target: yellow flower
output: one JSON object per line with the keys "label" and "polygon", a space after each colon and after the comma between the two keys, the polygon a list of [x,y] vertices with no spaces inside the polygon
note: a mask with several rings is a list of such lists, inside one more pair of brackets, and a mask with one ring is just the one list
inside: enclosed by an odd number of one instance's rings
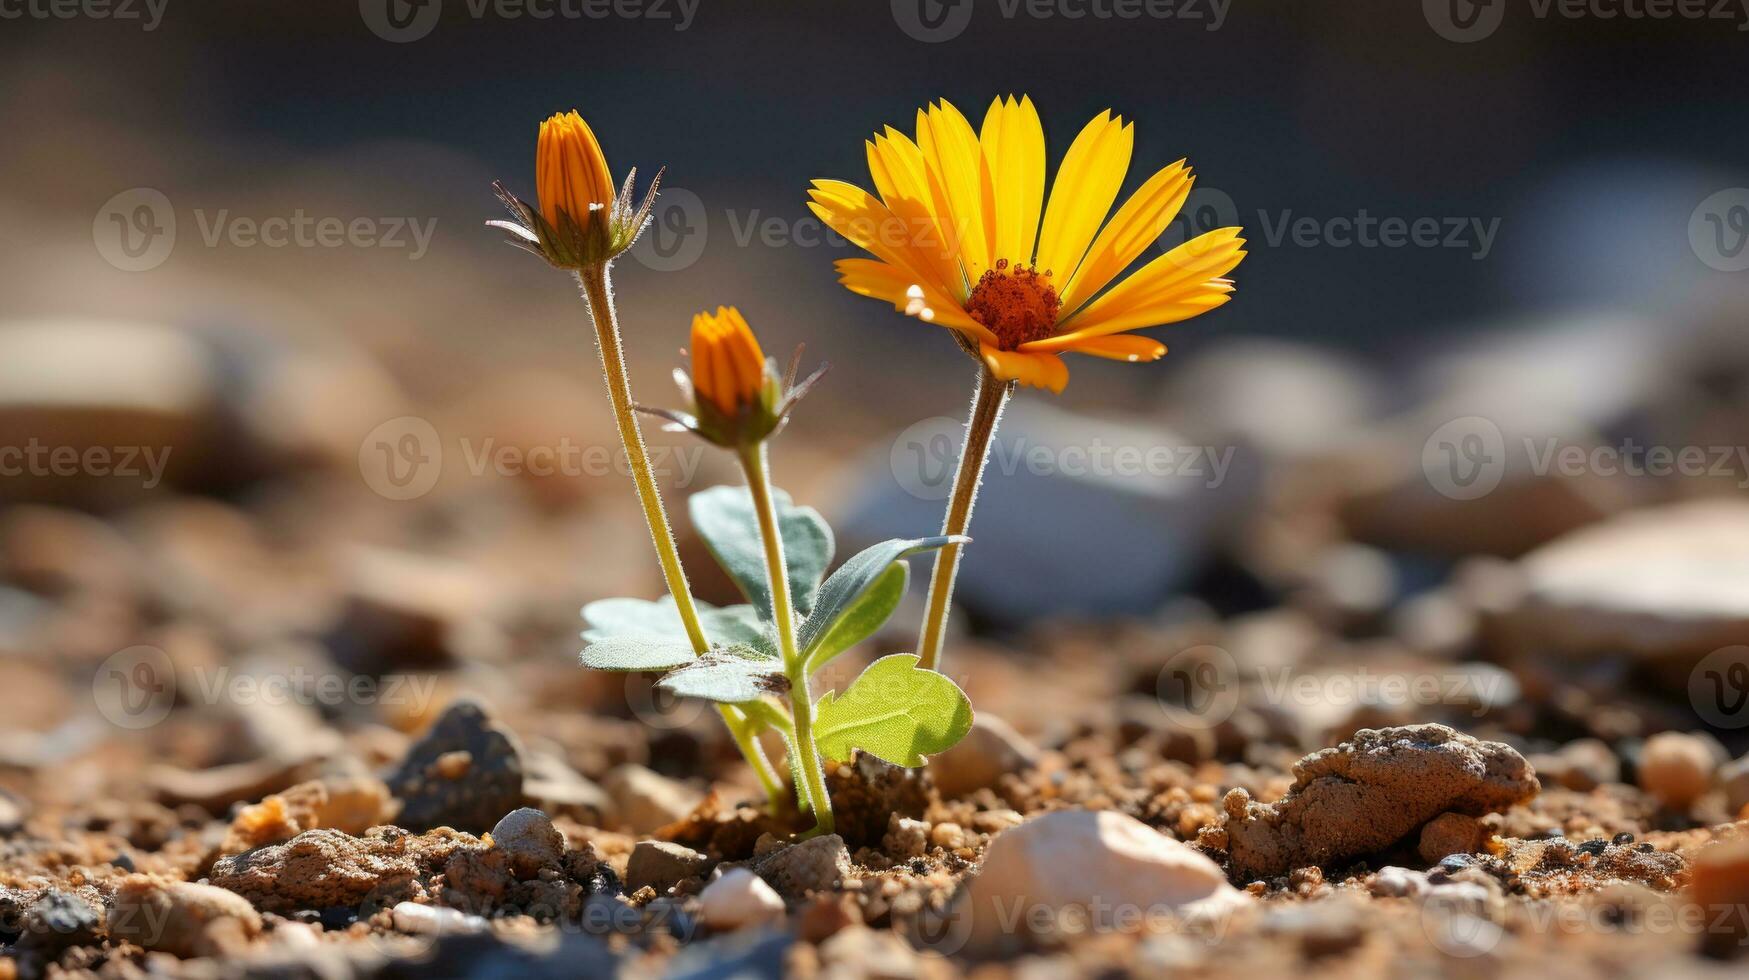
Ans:
{"label": "yellow flower", "polygon": [[1057,170],[1048,205],[1045,199],[1045,144],[1040,118],[1029,98],[993,100],[979,132],[946,100],[918,111],[915,141],[891,126],[865,144],[875,195],[845,181],[814,180],[809,208],[835,231],[875,257],[836,262],[842,284],[858,294],[886,300],[898,310],[947,327],[998,378],[1061,391],[1069,376],[1060,354],[1074,352],[1131,362],[1156,360],[1167,352],[1164,344],[1127,331],[1185,320],[1226,303],[1234,287],[1226,276],[1246,254],[1238,227],[1215,230],[1178,246],[1110,285],[1166,228],[1185,202],[1194,179],[1182,160],[1154,174],[1106,221],[1124,179],[1133,147],[1133,126],[1107,111],[1099,114],[1077,136]]}
{"label": "yellow flower", "polygon": [[566,215],[582,229],[593,223],[605,224],[610,209],[618,196],[603,152],[591,129],[576,110],[555,115],[540,124],[537,146],[536,167],[537,194],[542,214],[554,228],[563,225],[562,215]]}
{"label": "yellow flower", "polygon": [[766,360],[755,337],[739,311],[734,307],[719,306],[716,313],[700,312],[693,317],[691,331],[692,380],[698,400],[708,402],[724,415],[732,417],[759,401],[766,385]]}

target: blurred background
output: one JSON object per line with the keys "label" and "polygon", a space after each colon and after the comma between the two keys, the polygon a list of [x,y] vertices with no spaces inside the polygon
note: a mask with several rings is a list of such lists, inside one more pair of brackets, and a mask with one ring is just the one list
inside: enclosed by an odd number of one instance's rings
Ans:
{"label": "blurred background", "polygon": [[[537,121],[574,106],[589,119],[617,173],[668,168],[655,224],[615,275],[639,399],[673,405],[670,377],[693,310],[737,303],[773,354],[801,345],[834,367],[777,447],[776,479],[839,528],[840,556],[881,535],[927,533],[938,523],[973,372],[946,334],[836,286],[833,260],[856,255],[804,209],[810,178],[868,183],[862,140],[940,97],[977,119],[996,94],[1030,93],[1043,116],[1053,164],[1088,117],[1110,107],[1137,125],[1127,193],[1157,169],[1187,156],[1199,190],[1159,247],[1215,226],[1242,224],[1251,243],[1232,304],[1157,334],[1173,353],[1148,367],[1077,358],[1062,397],[1022,390],[1005,424],[973,530],[956,621],[968,679],[1023,728],[1030,703],[1007,649],[1083,650],[1040,620],[1102,632],[1115,619],[1157,631],[1094,646],[1167,655],[1211,636],[1241,664],[1402,657],[1508,665],[1532,692],[1545,665],[1576,660],[1589,697],[1649,677],[1667,694],[1652,713],[1602,718],[1584,698],[1505,726],[1536,746],[1587,733],[1614,739],[1703,722],[1727,734],[1749,723],[1742,700],[1694,701],[1708,678],[1749,695],[1749,674],[1696,666],[1749,638],[1749,449],[1749,106],[1742,97],[1746,10],[1651,18],[1499,0],[947,2],[368,0],[342,3],[0,2],[0,451],[0,710],[16,765],[70,758],[87,742],[88,679],[147,660],[285,673],[287,663],[363,677],[436,670],[444,687],[550,708],[545,750],[588,777],[631,759],[685,776],[722,743],[576,729],[575,706],[633,723],[620,685],[575,671],[577,608],[588,599],[661,590],[608,419],[583,308],[567,278],[500,242],[492,180],[531,197]],[[723,457],[653,432],[681,534],[684,492],[735,479]],[[353,746],[369,762],[400,754],[388,733],[417,731],[444,698],[405,710],[362,709],[385,742]],[[250,755],[222,738],[155,730],[191,771]],[[731,602],[727,585],[689,542],[699,593]],[[161,782],[160,799],[247,800],[255,784],[207,794]],[[1320,717],[1311,745],[1355,720],[1347,710]],[[180,708],[213,704],[186,686],[161,695]],[[881,642],[906,649],[908,611]]]}

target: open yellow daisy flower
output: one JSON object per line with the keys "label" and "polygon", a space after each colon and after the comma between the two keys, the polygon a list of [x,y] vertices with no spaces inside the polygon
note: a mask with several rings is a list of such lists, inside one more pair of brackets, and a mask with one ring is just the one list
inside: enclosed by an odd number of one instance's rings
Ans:
{"label": "open yellow daisy flower", "polygon": [[1060,354],[1074,352],[1131,362],[1156,360],[1166,353],[1164,344],[1128,331],[1185,320],[1226,303],[1234,287],[1226,276],[1246,255],[1239,228],[1220,228],[1178,246],[1111,285],[1167,227],[1187,199],[1194,179],[1182,160],[1154,174],[1106,221],[1131,161],[1134,127],[1106,110],[1084,126],[1058,167],[1048,205],[1045,199],[1045,143],[1040,117],[1029,98],[993,100],[979,132],[946,100],[918,111],[915,140],[890,126],[865,144],[876,196],[848,182],[814,180],[809,208],[835,231],[875,257],[837,261],[842,284],[856,293],[889,301],[896,309],[952,329],[965,349],[979,357],[995,378],[1061,391],[1069,376]]}

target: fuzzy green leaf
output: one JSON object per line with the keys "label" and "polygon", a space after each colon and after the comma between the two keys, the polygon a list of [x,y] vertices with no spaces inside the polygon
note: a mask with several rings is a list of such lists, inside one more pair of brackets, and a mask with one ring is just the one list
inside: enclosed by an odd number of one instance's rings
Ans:
{"label": "fuzzy green leaf", "polygon": [[[589,603],[581,612],[589,627],[582,634],[582,638],[591,645],[613,637],[652,637],[688,639],[672,596],[665,596],[659,600],[653,601],[631,598],[612,598]],[[749,604],[717,608],[697,602],[702,627],[711,645],[743,645],[766,657],[780,657],[774,635]]]}
{"label": "fuzzy green leaf", "polygon": [[747,648],[735,647],[709,651],[705,656],[665,674],[656,684],[657,688],[676,696],[701,698],[721,703],[734,704],[758,700],[768,694],[786,694],[789,686],[787,679],[772,661]]}
{"label": "fuzzy green leaf", "polygon": [[845,650],[875,633],[894,613],[904,597],[909,582],[909,566],[904,560],[891,563],[860,595],[851,600],[830,626],[813,638],[811,646],[802,650],[808,673],[819,669]]}
{"label": "fuzzy green leaf", "polygon": [[[693,495],[688,502],[692,523],[720,565],[724,568],[764,619],[771,619],[771,599],[764,551],[752,497],[746,487],[717,486]],[[783,543],[792,602],[799,616],[807,615],[835,549],[833,534],[825,521],[814,508],[794,506],[785,492],[772,488],[773,502]]]}
{"label": "fuzzy green leaf", "polygon": [[608,671],[664,671],[692,662],[696,655],[690,642],[683,636],[677,637],[642,634],[622,634],[598,639],[588,644],[581,656],[582,665],[592,669]]}
{"label": "fuzzy green leaf", "polygon": [[857,748],[898,766],[913,768],[926,764],[927,756],[939,753],[955,745],[971,727],[973,715],[969,699],[951,679],[934,671],[917,668],[918,658],[911,654],[896,654],[874,661],[840,697],[829,691],[818,703],[814,731],[816,745],[827,758],[846,762]]}
{"label": "fuzzy green leaf", "polygon": [[868,548],[849,559],[821,586],[814,608],[799,627],[799,647],[805,654],[821,644],[847,611],[885,575],[889,566],[907,556],[918,552],[937,549],[952,543],[966,543],[971,539],[961,536],[937,536],[917,539],[891,539]]}

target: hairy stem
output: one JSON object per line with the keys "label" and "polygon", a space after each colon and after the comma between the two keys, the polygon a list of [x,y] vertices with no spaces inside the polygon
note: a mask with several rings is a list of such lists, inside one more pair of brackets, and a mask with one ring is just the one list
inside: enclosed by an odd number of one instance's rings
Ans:
{"label": "hairy stem", "polygon": [[770,486],[765,443],[761,442],[742,451],[741,458],[761,532],[769,580],[774,620],[789,681],[793,732],[790,749],[797,761],[798,791],[815,814],[818,834],[833,833],[834,817],[824,779],[822,764],[812,735],[813,709],[807,670],[797,646],[794,616],[781,535]]}
{"label": "hairy stem", "polygon": [[[669,590],[695,653],[702,656],[709,648],[656,483],[633,406],[607,263],[581,269],[578,276],[595,330],[610,401],[642,509]],[[718,708],[736,744],[756,774],[769,799],[775,801],[782,788],[774,770],[753,736],[753,727],[741,713],[729,705]]]}
{"label": "hairy stem", "polygon": [[[980,367],[967,426],[966,440],[959,460],[942,531],[943,535],[964,535],[968,528],[983,472],[988,458],[989,446],[1013,384],[996,379],[986,368]],[[940,549],[935,556],[927,599],[926,612],[918,643],[919,667],[938,671],[962,546],[955,542]]]}

